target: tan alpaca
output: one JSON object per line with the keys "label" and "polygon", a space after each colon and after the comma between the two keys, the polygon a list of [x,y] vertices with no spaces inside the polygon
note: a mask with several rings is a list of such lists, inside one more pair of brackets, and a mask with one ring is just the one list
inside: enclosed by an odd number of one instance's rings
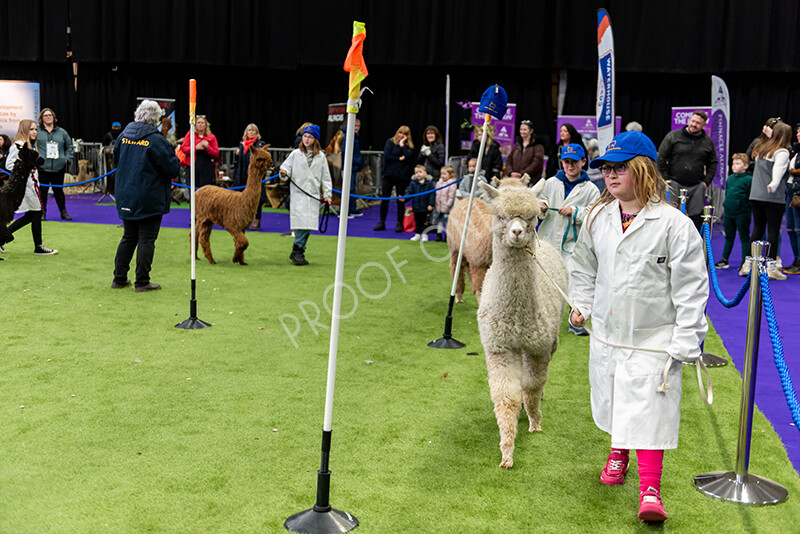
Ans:
{"label": "tan alpaca", "polygon": [[195,194],[196,210],[196,226],[195,239],[202,247],[204,255],[210,263],[215,264],[210,247],[210,237],[213,223],[223,227],[233,236],[235,248],[232,262],[247,266],[243,254],[249,243],[244,233],[254,218],[261,193],[261,179],[273,163],[271,155],[267,149],[270,145],[268,144],[262,148],[251,147],[246,188],[242,191],[230,190],[211,185],[200,188]]}
{"label": "tan alpaca", "polygon": [[501,467],[511,468],[519,415],[523,406],[528,414],[530,432],[541,431],[542,414],[540,405],[543,389],[547,379],[549,362],[558,345],[558,335],[565,304],[543,269],[563,290],[567,290],[568,276],[566,266],[560,254],[552,245],[538,239],[535,232],[541,205],[537,197],[545,182],[539,181],[532,189],[524,186],[508,186],[504,180],[499,190],[480,183],[492,201],[490,205],[493,216],[493,262],[486,274],[477,319],[486,360],[491,397],[500,433]]}

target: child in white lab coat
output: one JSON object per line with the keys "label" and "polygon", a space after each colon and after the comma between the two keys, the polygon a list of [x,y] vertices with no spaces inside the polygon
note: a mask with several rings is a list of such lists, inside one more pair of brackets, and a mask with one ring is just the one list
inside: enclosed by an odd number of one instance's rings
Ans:
{"label": "child in white lab coat", "polygon": [[[591,161],[591,166],[601,168],[607,189],[588,215],[572,255],[572,270],[570,274],[570,295],[574,308],[569,316],[571,324],[580,328],[591,316],[593,333],[590,343],[589,371],[592,413],[597,427],[611,435],[611,451],[600,477],[602,484],[617,485],[624,483],[630,449],[636,449],[640,482],[639,520],[661,522],[667,519],[660,488],[664,450],[677,448],[680,415],[681,363],[696,361],[700,356],[700,345],[708,330],[704,312],[708,294],[708,281],[701,240],[691,220],[664,201],[666,184],[655,166],[657,151],[652,141],[640,132],[631,131],[615,136],[602,157]],[[665,368],[669,365],[668,381],[671,387],[665,392],[659,392]],[[631,350],[620,345],[664,351]]]}

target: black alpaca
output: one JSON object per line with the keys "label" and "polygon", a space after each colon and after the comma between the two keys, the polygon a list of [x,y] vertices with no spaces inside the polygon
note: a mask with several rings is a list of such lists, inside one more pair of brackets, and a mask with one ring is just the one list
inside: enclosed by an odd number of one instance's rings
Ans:
{"label": "black alpaca", "polygon": [[26,144],[20,148],[19,157],[15,164],[8,182],[0,188],[0,246],[15,239],[6,226],[14,219],[15,210],[20,206],[25,194],[28,178],[32,170],[36,167],[40,157],[37,151],[29,149]]}

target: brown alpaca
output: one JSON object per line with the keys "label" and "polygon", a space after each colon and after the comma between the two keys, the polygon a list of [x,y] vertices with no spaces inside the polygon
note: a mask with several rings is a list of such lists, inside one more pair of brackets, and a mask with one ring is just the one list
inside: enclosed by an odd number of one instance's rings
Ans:
{"label": "brown alpaca", "polygon": [[233,262],[246,265],[243,254],[249,244],[244,232],[254,219],[261,193],[261,179],[273,163],[271,156],[267,148],[271,145],[267,144],[262,148],[251,147],[246,188],[241,192],[224,189],[213,185],[208,185],[201,188],[195,193],[196,211],[196,224],[195,239],[202,247],[204,255],[210,263],[215,264],[210,247],[210,237],[213,223],[223,227],[233,236],[235,247]]}

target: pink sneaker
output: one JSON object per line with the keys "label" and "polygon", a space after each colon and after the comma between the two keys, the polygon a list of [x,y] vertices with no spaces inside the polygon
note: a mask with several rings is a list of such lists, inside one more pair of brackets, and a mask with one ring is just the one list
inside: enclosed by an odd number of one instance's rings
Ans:
{"label": "pink sneaker", "polygon": [[663,522],[668,518],[660,497],[659,491],[651,486],[648,489],[640,493],[640,506],[638,514],[638,518],[642,521],[651,522]]}
{"label": "pink sneaker", "polygon": [[625,474],[628,468],[629,460],[629,455],[625,455],[612,450],[607,459],[607,463],[600,476],[600,481],[605,484],[612,485],[620,485],[624,484]]}

